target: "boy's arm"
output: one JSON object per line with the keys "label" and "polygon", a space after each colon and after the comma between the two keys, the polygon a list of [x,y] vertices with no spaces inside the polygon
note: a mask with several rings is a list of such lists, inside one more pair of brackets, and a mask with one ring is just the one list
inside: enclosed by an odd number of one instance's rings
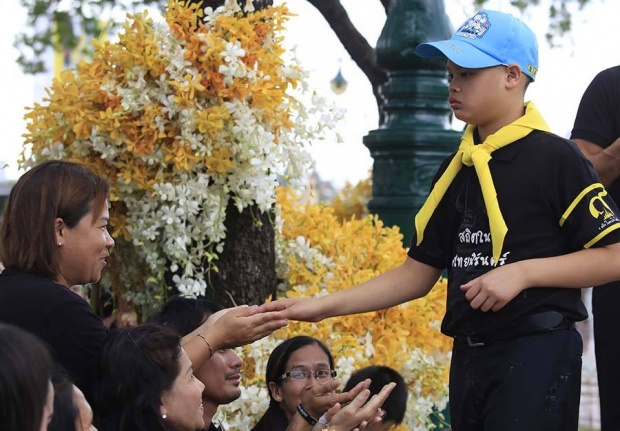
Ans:
{"label": "boy's arm", "polygon": [[432,288],[441,274],[441,270],[418,261],[408,256],[406,261],[398,267],[382,274],[368,281],[345,290],[340,291],[318,298],[306,298],[294,300],[286,300],[290,306],[283,312],[286,318],[295,320],[310,321],[318,321],[330,317],[379,310],[383,309],[425,296]]}
{"label": "boy's arm", "polygon": [[582,250],[561,256],[525,260],[499,267],[461,286],[472,308],[484,311],[498,311],[522,291],[528,288],[541,287],[582,288],[601,285],[620,279],[620,242],[610,245]]}
{"label": "boy's arm", "polygon": [[582,139],[572,139],[587,159],[591,162],[598,174],[603,185],[608,186],[620,176],[620,137],[607,148],[603,148],[595,143]]}

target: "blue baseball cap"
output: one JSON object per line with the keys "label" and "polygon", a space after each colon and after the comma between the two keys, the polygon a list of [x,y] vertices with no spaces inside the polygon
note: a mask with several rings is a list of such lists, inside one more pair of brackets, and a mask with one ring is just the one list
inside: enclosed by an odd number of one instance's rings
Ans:
{"label": "blue baseball cap", "polygon": [[497,11],[482,9],[464,23],[449,40],[423,43],[416,47],[416,53],[422,57],[430,58],[444,56],[459,66],[467,68],[482,68],[500,65],[518,64],[524,74],[534,80],[538,69],[538,46],[536,37],[530,28],[519,19],[508,14]]}

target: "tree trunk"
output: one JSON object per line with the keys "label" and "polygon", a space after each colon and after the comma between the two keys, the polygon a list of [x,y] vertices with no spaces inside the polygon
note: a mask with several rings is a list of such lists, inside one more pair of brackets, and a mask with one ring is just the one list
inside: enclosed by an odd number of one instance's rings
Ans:
{"label": "tree trunk", "polygon": [[223,253],[219,256],[219,260],[215,262],[218,271],[211,271],[207,279],[208,286],[207,295],[225,306],[262,304],[270,294],[274,298],[277,283],[275,268],[275,235],[272,221],[269,214],[261,213],[257,207],[247,207],[241,214],[231,201],[227,207],[225,224],[227,231]]}

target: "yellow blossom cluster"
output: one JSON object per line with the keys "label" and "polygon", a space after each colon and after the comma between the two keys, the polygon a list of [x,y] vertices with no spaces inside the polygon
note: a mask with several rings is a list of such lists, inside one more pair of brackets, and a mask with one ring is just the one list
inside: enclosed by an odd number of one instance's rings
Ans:
{"label": "yellow blossom cluster", "polygon": [[[244,350],[244,375],[247,385],[264,387],[264,367],[272,347],[279,341],[298,335],[308,335],[324,341],[336,359],[339,376],[344,383],[353,370],[370,365],[386,365],[402,373],[411,390],[406,423],[399,429],[417,429],[421,426],[433,427],[429,422],[429,410],[415,410],[418,405],[445,406],[447,394],[448,367],[451,339],[439,333],[439,323],[445,311],[446,280],[441,279],[427,296],[418,300],[385,310],[329,319],[316,323],[293,322],[270,337],[271,341],[256,343]],[[281,218],[281,227],[277,241],[285,250],[287,242],[293,246],[293,252],[280,252],[281,277],[287,284],[285,290],[288,297],[313,297],[344,289],[372,278],[401,264],[407,256],[402,243],[402,236],[396,227],[388,228],[375,216],[338,221],[332,206],[304,202],[284,188],[278,191],[278,213]],[[314,252],[304,256],[303,249],[297,247],[301,242]]]}
{"label": "yellow blossom cluster", "polygon": [[[286,89],[299,83],[295,78],[277,73],[282,64],[283,49],[278,35],[287,14],[285,6],[264,9],[241,17],[234,15],[220,17],[212,26],[206,27],[199,18],[203,14],[196,4],[187,5],[173,0],[168,6],[166,19],[177,40],[184,49],[181,58],[175,58],[162,48],[160,35],[154,30],[153,22],[146,11],[129,17],[117,42],[96,42],[94,58],[91,62],[81,61],[76,70],[66,69],[54,81],[48,90],[47,105],[36,104],[26,116],[28,123],[26,141],[35,158],[44,154],[55,143],[63,144],[66,158],[84,159],[106,177],[145,190],[156,181],[164,180],[177,170],[189,171],[197,165],[224,175],[236,165],[224,143],[217,140],[218,132],[233,125],[226,103],[232,100],[249,100],[262,117],[271,124],[276,136],[282,128],[291,128],[290,107],[285,101],[290,99]],[[219,69],[227,40],[241,40],[248,55],[238,58],[249,70],[260,65],[260,75],[269,77],[268,83],[258,79],[234,80],[227,85]],[[171,120],[167,102],[174,102],[178,109],[202,107],[194,119],[197,130],[210,138],[210,151],[203,152],[181,139],[180,123]],[[152,83],[170,87],[162,100],[136,100],[139,109],[131,109],[122,90]],[[86,155],[73,143],[90,139],[93,134],[104,137],[106,145],[122,146],[123,150],[113,164],[98,156],[105,156],[105,152],[92,148]],[[171,78],[169,67],[173,61],[188,62],[182,66],[194,68],[200,72],[181,81]],[[149,163],[139,156],[158,153],[158,164]]]}
{"label": "yellow blossom cluster", "polygon": [[[180,58],[162,48],[162,37],[155,29],[147,11],[129,17],[117,42],[95,42],[94,60],[80,62],[76,70],[63,70],[48,90],[47,105],[36,103],[25,117],[28,122],[25,138],[35,161],[50,154],[50,146],[62,144],[64,158],[82,160],[113,182],[113,197],[120,197],[124,194],[118,190],[118,182],[140,190],[149,190],[154,183],[168,180],[173,173],[205,167],[211,174],[226,175],[235,168],[236,162],[226,140],[220,140],[220,131],[233,129],[234,122],[226,104],[232,100],[248,101],[277,137],[281,130],[290,128],[292,124],[287,88],[298,86],[298,79],[278,73],[284,51],[279,34],[287,15],[285,6],[268,8],[241,16],[237,14],[224,15],[207,28],[199,18],[204,14],[197,4],[186,4],[174,0],[169,3],[165,17],[176,40],[184,49]],[[227,83],[219,70],[229,40],[238,40],[247,54],[238,60],[248,69],[257,68],[257,73],[270,79],[240,79]],[[171,117],[169,103],[174,103],[177,109],[198,108],[194,126],[208,141],[208,151],[203,151],[181,137],[183,123]],[[167,89],[160,100],[131,100],[127,100],[125,89],[152,85]],[[183,81],[171,76],[170,67],[173,61],[183,62],[178,69],[193,67],[198,73],[185,75]],[[102,138],[100,146],[92,145],[85,151],[81,143],[95,136]],[[104,147],[122,148],[111,163]],[[111,222],[118,230],[123,221],[119,213]],[[142,155],[152,155],[153,159],[144,159]],[[27,163],[25,152],[21,163]]]}
{"label": "yellow blossom cluster", "polygon": [[[177,289],[187,295],[204,294],[206,286],[204,276],[223,249],[227,205],[231,200],[239,212],[252,205],[263,211],[270,211],[276,200],[275,190],[281,180],[301,186],[312,163],[308,146],[328,134],[338,114],[304,84],[306,74],[292,54],[283,48],[283,29],[289,13],[285,6],[274,6],[248,13],[242,11],[236,1],[230,0],[216,9],[199,9],[196,3],[170,0],[162,21],[155,21],[145,12],[128,16],[117,41],[96,42],[93,60],[80,62],[75,70],[64,70],[53,82],[42,103],[38,103],[26,114],[27,130],[21,164],[26,168],[46,159],[71,159],[83,162],[111,181],[111,225],[119,247],[135,248],[133,268],[145,268],[151,272],[127,283],[139,287],[147,277],[164,291],[164,272],[170,273]],[[111,271],[125,272],[112,261]]]}

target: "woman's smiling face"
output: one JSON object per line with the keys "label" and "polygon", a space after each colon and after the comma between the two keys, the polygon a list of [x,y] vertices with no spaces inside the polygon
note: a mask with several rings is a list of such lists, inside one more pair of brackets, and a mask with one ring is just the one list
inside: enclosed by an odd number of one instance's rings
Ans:
{"label": "woman's smiling face", "polygon": [[57,242],[59,254],[59,273],[57,281],[68,287],[96,282],[100,279],[103,268],[107,265],[106,260],[110,253],[110,249],[114,246],[114,241],[108,231],[109,212],[107,203],[105,201],[101,213],[94,217],[92,209],[83,216],[73,228],[68,227],[62,219],[56,219],[55,224]]}
{"label": "woman's smiling face", "polygon": [[171,388],[163,393],[161,399],[161,409],[162,415],[166,415],[165,421],[171,429],[183,431],[196,431],[204,428],[202,396],[204,388],[204,384],[194,376],[191,362],[184,349],[181,349],[181,354],[179,358],[179,372]]}

